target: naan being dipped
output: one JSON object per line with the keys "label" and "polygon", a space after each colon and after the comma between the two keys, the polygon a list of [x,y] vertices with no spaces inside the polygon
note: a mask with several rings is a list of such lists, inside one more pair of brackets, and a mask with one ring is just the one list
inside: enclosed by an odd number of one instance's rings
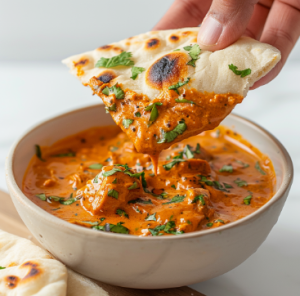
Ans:
{"label": "naan being dipped", "polygon": [[108,293],[89,279],[67,268],[60,262],[54,258],[47,252],[29,240],[5,232],[0,229],[0,296],[15,296],[15,295],[30,296],[108,296]]}
{"label": "naan being dipped", "polygon": [[80,80],[86,86],[90,86],[94,93],[100,96],[114,120],[130,138],[133,142],[138,152],[156,155],[176,142],[216,127],[246,95],[250,87],[258,80],[265,75],[277,64],[281,57],[279,51],[270,45],[261,43],[248,37],[243,37],[226,49],[213,52],[202,50],[196,42],[198,28],[186,28],[177,30],[154,31],[143,34],[115,43],[100,47],[92,51],[70,57],[63,61]]}

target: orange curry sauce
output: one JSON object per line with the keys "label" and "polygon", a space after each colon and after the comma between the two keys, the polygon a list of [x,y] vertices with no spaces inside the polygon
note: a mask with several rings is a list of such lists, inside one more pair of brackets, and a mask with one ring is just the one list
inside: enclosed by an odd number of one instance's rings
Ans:
{"label": "orange curry sauce", "polygon": [[62,140],[50,147],[42,147],[41,152],[31,160],[23,182],[23,191],[30,200],[51,214],[72,223],[102,231],[110,231],[118,233],[127,233],[141,236],[174,235],[221,226],[249,215],[263,205],[273,196],[276,179],[271,160],[246,141],[239,135],[224,127],[219,127],[212,131],[208,131],[175,144],[160,154],[159,159],[157,176],[155,176],[151,160],[148,155],[136,152],[133,144],[117,126],[93,128]]}

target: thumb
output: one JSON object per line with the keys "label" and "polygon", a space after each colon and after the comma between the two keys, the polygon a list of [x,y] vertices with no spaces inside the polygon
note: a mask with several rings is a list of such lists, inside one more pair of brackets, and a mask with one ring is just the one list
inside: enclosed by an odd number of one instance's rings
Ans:
{"label": "thumb", "polygon": [[243,35],[254,10],[254,6],[259,0],[213,0],[212,4],[199,30],[198,37],[198,41],[197,41],[201,48],[213,51],[225,48],[234,42]]}

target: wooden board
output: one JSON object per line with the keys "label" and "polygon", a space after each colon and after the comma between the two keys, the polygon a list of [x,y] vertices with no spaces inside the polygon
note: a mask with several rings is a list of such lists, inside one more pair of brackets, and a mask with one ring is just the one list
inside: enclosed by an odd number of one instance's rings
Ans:
{"label": "wooden board", "polygon": [[[5,231],[25,238],[29,239],[35,243],[40,246],[38,242],[31,234],[22,221],[17,212],[11,200],[10,196],[6,193],[0,191],[0,228]],[[192,296],[206,296],[188,287],[183,287],[171,289],[153,290],[142,290],[123,288],[109,285],[104,283],[95,282],[106,291],[107,291],[110,296]],[[87,295],[81,295],[84,296],[89,296]]]}

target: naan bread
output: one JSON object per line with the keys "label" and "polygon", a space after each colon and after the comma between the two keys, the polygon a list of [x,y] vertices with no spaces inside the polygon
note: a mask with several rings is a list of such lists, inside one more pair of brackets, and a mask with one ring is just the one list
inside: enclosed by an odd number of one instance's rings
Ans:
{"label": "naan bread", "polygon": [[28,240],[10,234],[0,230],[0,266],[5,267],[5,269],[0,269],[0,295],[10,296],[11,295],[34,296],[49,296],[47,295],[65,296],[67,288],[67,269],[63,264],[56,260],[47,252]]}
{"label": "naan bread", "polygon": [[[202,92],[213,92],[217,94],[223,94],[227,93],[238,94],[245,97],[250,87],[258,80],[269,72],[279,61],[281,57],[279,50],[268,44],[265,44],[248,37],[242,37],[236,42],[227,48],[215,52],[205,51],[201,51],[200,57],[196,62],[196,67],[189,66],[184,63],[180,63],[180,69],[176,68],[176,62],[171,70],[171,75],[157,75],[161,77],[154,77],[149,70],[163,57],[170,54],[170,60],[174,59],[179,55],[181,59],[189,61],[191,59],[188,54],[183,48],[189,45],[195,44],[197,40],[198,27],[196,28],[186,28],[174,30],[156,31],[152,31],[108,45],[103,46],[91,51],[81,54],[72,56],[62,61],[71,69],[71,73],[78,77],[84,85],[87,85],[92,77],[96,77],[104,83],[121,83],[124,87],[139,93],[147,95],[151,101],[158,96],[164,87],[177,82],[183,77],[191,77],[191,81],[190,86]],[[131,67],[120,66],[108,69],[95,67],[96,62],[102,57],[106,58],[110,58],[121,53],[122,51],[131,52],[135,67],[142,67],[147,70],[140,74],[136,80],[131,79]],[[251,68],[251,75],[242,78],[229,70],[228,65],[233,63],[240,70]],[[177,49],[181,50],[174,52]]]}
{"label": "naan bread", "polygon": [[[95,50],[71,57],[63,61],[80,80],[84,85],[88,85],[103,101],[114,120],[130,138],[134,144],[138,152],[156,155],[173,144],[184,139],[215,128],[232,111],[236,104],[241,103],[252,85],[271,70],[280,59],[280,52],[270,45],[261,43],[248,37],[243,37],[227,48],[216,52],[202,51],[196,43],[198,28],[185,28],[180,30],[154,31],[143,34],[115,43],[100,47]],[[122,54],[130,58],[128,66],[117,66],[110,68],[98,67],[97,62],[101,59],[100,65],[107,66],[108,59]],[[141,70],[136,78],[133,74],[133,65]],[[192,55],[191,47],[195,49]]]}
{"label": "naan bread", "polygon": [[67,268],[60,262],[52,257],[49,253],[28,240],[5,232],[0,229],[0,266],[6,269],[0,269],[0,296],[65,296],[108,296],[108,293],[106,292],[91,280]]}

